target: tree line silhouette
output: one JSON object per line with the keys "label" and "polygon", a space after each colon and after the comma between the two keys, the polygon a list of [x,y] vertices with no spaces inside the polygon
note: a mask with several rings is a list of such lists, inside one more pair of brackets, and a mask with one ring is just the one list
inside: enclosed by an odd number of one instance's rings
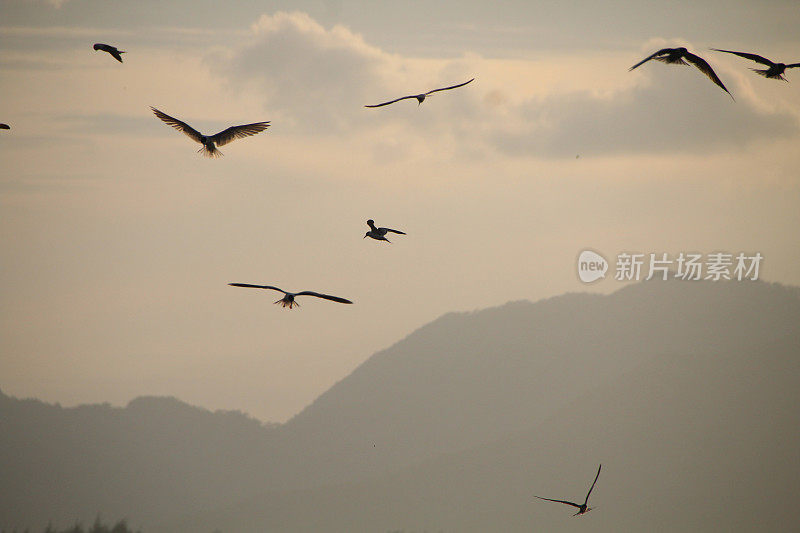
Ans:
{"label": "tree line silhouette", "polygon": [[[85,529],[81,523],[77,522],[73,525],[64,529],[57,529],[53,527],[52,523],[48,524],[42,533],[141,533],[141,531],[132,529],[128,526],[126,520],[120,520],[112,526],[107,525],[101,522],[99,515],[90,529]],[[1,529],[0,533],[32,533],[33,529],[27,528],[23,530],[15,529],[11,530]]]}

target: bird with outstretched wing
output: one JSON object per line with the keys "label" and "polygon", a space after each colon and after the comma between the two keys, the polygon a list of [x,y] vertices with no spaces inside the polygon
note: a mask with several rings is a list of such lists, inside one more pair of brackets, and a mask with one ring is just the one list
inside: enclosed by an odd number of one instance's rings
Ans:
{"label": "bird with outstretched wing", "polygon": [[556,499],[547,498],[536,496],[535,497],[543,500],[560,503],[575,507],[579,510],[573,516],[581,515],[588,512],[593,509],[588,506],[588,500],[591,493],[599,477],[600,471],[602,467],[602,463],[598,469],[596,476],[584,500],[583,504],[580,504],[569,501]]}
{"label": "bird with outstretched wing", "polygon": [[776,79],[780,79],[789,82],[783,75],[786,69],[800,67],[800,63],[787,64],[774,62],[762,56],[753,53],[741,52],[712,48],[712,50],[731,54],[754,61],[767,66],[769,68],[761,69],[752,68],[751,70],[759,75],[769,78]]}
{"label": "bird with outstretched wing", "polygon": [[107,44],[100,43],[96,43],[92,46],[95,51],[99,50],[104,51],[108,53],[118,61],[121,63],[123,62],[121,55],[122,54],[127,52],[119,50],[115,47]]}
{"label": "bird with outstretched wing", "polygon": [[242,138],[254,135],[263,131],[270,126],[270,121],[261,122],[230,127],[213,135],[209,136],[204,135],[186,123],[180,120],[170,116],[151,106],[151,109],[156,116],[165,123],[182,132],[195,141],[203,145],[199,152],[202,152],[204,156],[215,158],[224,155],[215,147],[225,145],[236,139]]}
{"label": "bird with outstretched wing", "polygon": [[691,64],[697,68],[712,81],[721,88],[733,98],[733,96],[720,79],[709,64],[702,58],[690,52],[683,46],[678,48],[665,48],[656,52],[629,68],[629,72],[652,59],[670,64],[678,64],[682,65]]}
{"label": "bird with outstretched wing", "polygon": [[292,309],[294,305],[299,307],[299,303],[295,302],[295,297],[300,296],[311,296],[336,302],[346,304],[352,304],[353,302],[349,300],[335,296],[319,293],[312,291],[303,291],[294,293],[288,292],[274,286],[259,285],[243,283],[229,283],[230,286],[263,289],[274,290],[285,294],[282,298],[274,302],[276,304],[281,304],[283,308],[288,307]]}
{"label": "bird with outstretched wing", "polygon": [[376,227],[372,219],[366,221],[371,230],[366,232],[364,238],[369,237],[376,240],[380,240],[385,241],[391,243],[386,237],[386,233],[393,233],[402,235],[406,235],[406,233],[402,231],[389,228],[381,227]]}
{"label": "bird with outstretched wing", "polygon": [[378,104],[370,105],[365,105],[365,107],[372,108],[380,107],[392,104],[407,99],[416,99],[419,105],[425,100],[427,96],[440,91],[450,90],[464,86],[472,82],[476,78],[473,78],[465,82],[450,86],[436,89],[423,93],[405,96],[389,101]]}

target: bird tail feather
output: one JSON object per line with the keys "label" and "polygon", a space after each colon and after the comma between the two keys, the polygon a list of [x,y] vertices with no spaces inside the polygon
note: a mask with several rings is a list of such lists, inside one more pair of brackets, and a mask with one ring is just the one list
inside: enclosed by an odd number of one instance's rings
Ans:
{"label": "bird tail feather", "polygon": [[287,300],[282,298],[282,299],[275,301],[274,304],[281,304],[283,308],[287,307],[287,306],[291,309],[295,306],[300,307],[299,303],[293,300],[291,300],[287,301]]}
{"label": "bird tail feather", "polygon": [[772,77],[784,80],[784,81],[788,81],[787,79],[782,76],[784,75],[779,74],[775,76],[770,76],[769,73],[769,69],[762,69],[753,68],[749,69],[751,70],[757,74],[764,77]]}
{"label": "bird tail feather", "polygon": [[209,148],[207,145],[203,145],[203,147],[197,151],[206,157],[213,158],[218,158],[223,156],[224,154],[220,151],[213,145]]}

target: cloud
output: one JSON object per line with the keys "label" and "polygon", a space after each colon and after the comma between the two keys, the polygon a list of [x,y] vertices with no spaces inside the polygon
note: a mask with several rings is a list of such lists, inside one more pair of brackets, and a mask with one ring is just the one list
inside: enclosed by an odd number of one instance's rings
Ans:
{"label": "cloud", "polygon": [[607,99],[601,99],[585,93],[574,93],[555,96],[521,106],[516,111],[524,123],[516,128],[496,127],[492,133],[492,143],[499,150],[507,153],[545,156],[602,155],[625,153],[661,153],[682,152],[697,153],[740,147],[757,140],[792,136],[798,134],[798,123],[793,117],[759,111],[743,102],[736,107],[721,94],[713,98],[685,99],[678,92],[664,90],[664,85],[649,91],[643,88]]}
{"label": "cloud", "polygon": [[57,9],[62,8],[60,7],[68,1],[69,0],[38,0],[39,1],[36,3],[41,3],[49,5]]}
{"label": "cloud", "polygon": [[92,44],[99,41],[98,36],[104,36],[109,39],[117,39],[130,37],[135,32],[124,30],[110,30],[94,27],[59,26],[0,26],[0,37],[3,43],[0,58],[4,67],[8,66],[18,69],[27,66],[34,68],[62,68],[74,62],[74,58],[65,59],[67,51],[82,50],[92,50]]}
{"label": "cloud", "polygon": [[[251,42],[228,53],[226,60],[215,63],[232,84],[248,84],[263,92],[268,109],[277,111],[276,121],[286,121],[301,131],[328,134],[374,135],[371,144],[379,148],[388,135],[390,143],[412,136],[433,144],[444,138],[458,138],[467,152],[490,149],[506,155],[557,158],[564,157],[642,153],[704,153],[737,149],[757,141],[791,137],[800,133],[797,113],[764,105],[741,75],[719,72],[739,101],[735,102],[696,69],[649,63],[633,74],[621,70],[619,86],[611,90],[579,90],[539,92],[532,86],[533,96],[521,99],[509,96],[495,78],[481,88],[480,67],[494,61],[472,54],[457,59],[425,60],[391,54],[365,42],[362,37],[339,25],[327,30],[305,13],[280,13],[262,16],[253,27]],[[438,97],[421,112],[411,112],[402,105],[364,113],[363,104],[427,89],[430,83],[451,83],[475,74],[479,82],[459,96]],[[560,67],[540,62],[530,68],[544,73]],[[591,85],[595,72],[574,72]]]}
{"label": "cloud", "polygon": [[210,58],[211,67],[227,77],[232,85],[245,84],[263,93],[267,109],[296,124],[305,121],[317,128],[338,130],[344,123],[350,122],[346,117],[358,111],[367,96],[380,86],[380,70],[393,61],[391,56],[365,43],[361,37],[341,25],[326,29],[306,14],[280,12],[273,15],[263,15],[252,27],[250,42],[245,45]]}
{"label": "cloud", "polygon": [[[218,52],[207,58],[212,70],[226,79],[232,91],[255,90],[262,95],[266,111],[283,127],[296,132],[337,135],[359,131],[366,134],[364,128],[379,128],[399,122],[409,123],[410,118],[397,117],[391,109],[367,110],[364,105],[423,91],[438,86],[463,81],[464,74],[453,76],[452,60],[420,60],[389,53],[369,44],[359,35],[341,25],[325,28],[307,14],[298,12],[279,12],[273,15],[264,15],[253,25],[249,42],[239,47]],[[428,118],[441,115],[442,105],[429,109]],[[416,107],[416,102],[405,102],[405,112]],[[412,120],[419,120],[419,113]]]}
{"label": "cloud", "polygon": [[64,113],[53,117],[52,121],[56,130],[86,136],[100,135],[151,137],[160,133],[164,137],[173,132],[169,130],[155,129],[152,115],[144,114],[134,116],[111,113],[94,113],[90,114]]}
{"label": "cloud", "polygon": [[[512,156],[565,157],[635,153],[700,153],[738,148],[759,140],[790,137],[799,133],[797,116],[764,106],[738,77],[719,72],[732,92],[739,95],[737,103],[694,68],[648,63],[632,74],[621,70],[619,86],[614,89],[553,91],[527,98],[509,97],[498,79],[488,79],[482,89],[480,68],[493,61],[471,53],[457,59],[420,59],[387,53],[341,25],[327,29],[306,14],[281,12],[263,16],[252,26],[250,42],[211,57],[212,70],[222,74],[235,91],[245,86],[262,93],[266,108],[276,122],[302,133],[370,137],[374,149],[386,139],[421,138],[425,144],[458,138],[467,151],[491,149]],[[474,75],[479,82],[456,95],[438,96],[418,112],[405,102],[378,110],[364,110],[363,105],[435,87],[434,83],[453,83]],[[540,61],[530,67],[540,72],[558,69],[557,59],[552,66]],[[596,72],[573,72],[591,84]],[[513,85],[514,73],[508,72],[506,86]]]}
{"label": "cloud", "polygon": [[[461,102],[457,130],[464,141],[471,139],[470,147],[485,146],[505,155],[556,158],[629,154],[699,154],[737,150],[754,143],[791,138],[800,135],[800,108],[790,96],[781,104],[761,97],[752,85],[749,72],[716,67],[717,72],[736,98],[736,102],[694,67],[665,65],[657,62],[647,63],[631,74],[622,69],[612,77],[614,85],[608,86],[608,68],[618,69],[619,57],[601,58],[605,72],[600,73],[595,65],[575,63],[579,66],[563,72],[565,63],[572,64],[570,57],[531,65],[529,69],[547,78],[560,69],[559,82],[544,90],[531,85],[535,96],[521,97],[513,82],[497,83],[484,93],[474,92],[468,94],[468,100]],[[662,39],[647,42],[642,57],[661,47],[675,45]],[[580,79],[582,87],[558,88],[572,82],[564,76]],[[476,64],[484,66],[491,61],[483,59]],[[630,64],[635,63],[638,55],[634,52]],[[680,42],[691,49],[691,43]]]}
{"label": "cloud", "polygon": [[[504,153],[551,157],[582,155],[608,155],[624,153],[699,153],[739,148],[756,141],[796,136],[800,131],[797,116],[779,109],[769,109],[744,91],[736,103],[695,69],[654,64],[644,83],[606,95],[600,95],[587,91],[576,91],[529,100],[511,108],[507,114],[515,117],[503,124],[495,123],[487,129],[491,144],[498,150]],[[737,85],[729,82],[728,87],[736,94]]]}

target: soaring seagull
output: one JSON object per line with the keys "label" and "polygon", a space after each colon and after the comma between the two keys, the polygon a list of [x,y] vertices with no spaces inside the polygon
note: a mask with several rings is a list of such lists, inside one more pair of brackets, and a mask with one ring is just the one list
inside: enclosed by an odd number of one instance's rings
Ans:
{"label": "soaring seagull", "polygon": [[649,60],[653,59],[667,63],[674,64],[686,65],[687,61],[696,67],[717,85],[730,95],[732,99],[734,97],[727,89],[709,64],[702,58],[689,52],[684,46],[677,48],[666,48],[659,50],[633,66],[629,68],[629,72],[633,70]]}
{"label": "soaring seagull", "polygon": [[388,232],[404,235],[407,233],[398,230],[387,228],[381,227],[377,227],[374,225],[374,221],[371,219],[367,221],[368,226],[372,229],[365,234],[364,238],[369,237],[376,240],[381,240],[392,243],[385,237]]}
{"label": "soaring seagull", "polygon": [[121,63],[123,62],[122,59],[121,54],[127,52],[119,50],[115,47],[107,44],[99,43],[95,43],[93,47],[95,51],[100,50],[104,51],[108,53]]}
{"label": "soaring seagull", "polygon": [[436,89],[420,94],[406,96],[382,103],[373,105],[365,105],[365,107],[372,108],[384,106],[406,99],[416,99],[419,106],[426,98],[426,97],[436,92],[453,89],[464,86],[472,82],[475,78],[474,78],[462,83],[446,87]]}
{"label": "soaring seagull", "polygon": [[800,63],[787,64],[781,63],[775,63],[768,59],[756,54],[711,48],[713,50],[733,54],[744,58],[749,59],[769,67],[766,69],[751,69],[751,70],[764,77],[776,79],[781,79],[788,82],[783,75],[785,69],[789,68],[800,67]]}
{"label": "soaring seagull", "polygon": [[599,476],[602,465],[600,465],[596,476],[584,500],[583,504],[578,504],[573,502],[562,500],[546,498],[535,496],[536,497],[543,500],[561,503],[572,506],[578,508],[578,512],[572,516],[576,516],[584,514],[593,509],[587,506],[589,497],[596,483]]}
{"label": "soaring seagull", "polygon": [[216,147],[225,145],[236,139],[254,135],[264,130],[269,127],[270,121],[261,122],[237,126],[233,126],[211,136],[207,136],[202,134],[187,124],[162,112],[152,106],[151,108],[155,115],[165,123],[182,132],[204,146],[197,152],[202,152],[204,156],[215,158],[219,157],[223,155]]}
{"label": "soaring seagull", "polygon": [[295,297],[307,295],[329,300],[336,302],[347,304],[352,304],[352,301],[342,298],[310,291],[303,291],[295,293],[291,293],[274,286],[267,286],[239,283],[229,283],[230,286],[265,289],[269,289],[278,291],[284,294],[283,298],[279,299],[275,304],[281,304],[284,308],[288,306],[291,310],[295,306],[299,307],[299,303],[295,302]]}

